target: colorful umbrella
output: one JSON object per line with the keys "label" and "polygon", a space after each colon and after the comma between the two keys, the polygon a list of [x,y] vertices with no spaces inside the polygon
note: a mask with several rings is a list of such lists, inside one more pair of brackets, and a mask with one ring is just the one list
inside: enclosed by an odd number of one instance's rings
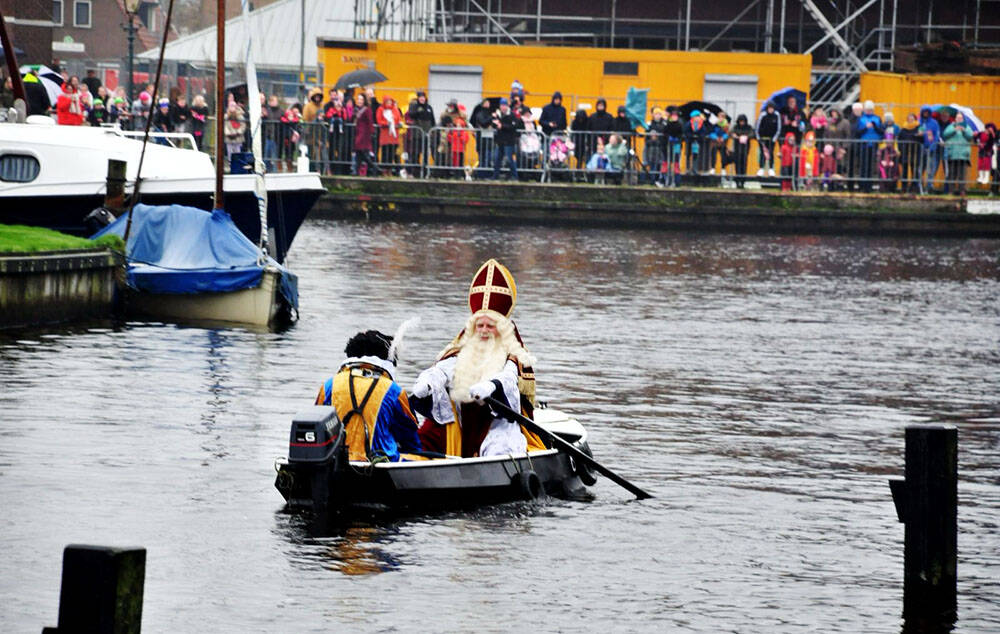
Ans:
{"label": "colorful umbrella", "polygon": [[976,116],[971,108],[953,103],[948,106],[961,113],[962,113],[966,121],[974,132],[983,131],[985,127],[981,119]]}
{"label": "colorful umbrella", "polygon": [[982,122],[974,113],[972,109],[958,104],[953,103],[948,105],[940,104],[925,104],[921,106],[921,110],[926,109],[930,109],[933,117],[939,121],[942,125],[946,125],[953,120],[956,114],[961,113],[972,131],[977,132],[983,130],[984,126]]}
{"label": "colorful umbrella", "polygon": [[61,87],[63,82],[62,77],[57,73],[44,65],[38,64],[22,65],[19,70],[22,76],[25,76],[29,71],[33,72],[45,89],[50,101],[51,106],[55,106],[62,91]]}

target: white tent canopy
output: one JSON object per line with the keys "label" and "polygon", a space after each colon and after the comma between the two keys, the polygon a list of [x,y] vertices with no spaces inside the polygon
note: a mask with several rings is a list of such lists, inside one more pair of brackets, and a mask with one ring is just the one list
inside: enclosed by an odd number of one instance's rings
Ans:
{"label": "white tent canopy", "polygon": [[[282,0],[250,12],[250,34],[253,38],[254,56],[258,68],[275,68],[298,69],[300,62],[300,47],[304,38],[304,64],[306,68],[316,68],[318,53],[316,43],[318,37],[351,38],[353,34],[354,3],[341,0]],[[167,44],[163,59],[169,61],[214,65],[216,58],[216,28],[212,27],[177,39]],[[243,63],[247,39],[247,24],[241,16],[226,21],[225,59],[227,64],[239,65]],[[158,58],[158,48],[140,53],[137,57],[154,61]],[[305,33],[301,32],[303,5]]]}

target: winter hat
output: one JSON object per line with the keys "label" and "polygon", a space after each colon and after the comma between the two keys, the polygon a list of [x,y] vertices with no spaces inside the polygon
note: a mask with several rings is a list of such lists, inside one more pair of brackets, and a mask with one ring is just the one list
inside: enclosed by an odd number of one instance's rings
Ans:
{"label": "winter hat", "polygon": [[892,112],[890,111],[891,112],[886,112],[884,115],[884,119],[887,121],[894,121],[894,116]]}
{"label": "winter hat", "polygon": [[509,103],[507,99],[502,97],[499,101],[499,105],[509,105]]}
{"label": "winter hat", "polygon": [[103,100],[99,98],[95,98],[93,102],[94,107],[99,106],[103,106],[104,104]]}
{"label": "winter hat", "polygon": [[142,91],[139,95],[139,100],[142,102],[147,103],[151,101],[151,95],[146,91]]}
{"label": "winter hat", "polygon": [[863,105],[863,110],[865,111],[874,110],[874,102],[871,100],[866,100]]}
{"label": "winter hat", "polygon": [[701,117],[702,113],[698,110],[693,110],[690,115],[690,118]]}
{"label": "winter hat", "polygon": [[158,100],[158,106],[161,107],[168,107],[169,105],[169,99],[165,98],[162,98]]}

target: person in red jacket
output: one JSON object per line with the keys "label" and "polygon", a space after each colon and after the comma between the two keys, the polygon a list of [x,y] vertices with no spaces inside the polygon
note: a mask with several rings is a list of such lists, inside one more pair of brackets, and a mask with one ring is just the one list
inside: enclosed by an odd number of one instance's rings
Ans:
{"label": "person in red jacket", "polygon": [[460,107],[460,114],[452,117],[447,137],[450,150],[449,165],[455,169],[449,170],[452,175],[457,177],[461,176],[465,161],[465,151],[469,138],[468,128],[464,116],[464,108]]}
{"label": "person in red jacket", "polygon": [[58,97],[56,106],[57,114],[57,123],[61,125],[82,125],[84,120],[83,109],[79,93],[74,85],[70,82],[65,82],[62,87],[63,93]]}
{"label": "person in red jacket", "polygon": [[394,165],[397,161],[397,157],[400,140],[399,130],[403,122],[401,112],[391,97],[386,96],[375,114],[375,120],[379,129],[380,162],[386,165]]}
{"label": "person in red jacket", "polygon": [[793,185],[792,181],[795,174],[795,165],[798,154],[796,144],[796,139],[794,133],[788,132],[780,149],[781,191],[790,191]]}

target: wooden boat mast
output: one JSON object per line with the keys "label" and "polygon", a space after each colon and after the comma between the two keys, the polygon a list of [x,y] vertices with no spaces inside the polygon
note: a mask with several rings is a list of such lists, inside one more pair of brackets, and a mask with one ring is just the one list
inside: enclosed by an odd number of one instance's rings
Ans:
{"label": "wooden boat mast", "polygon": [[5,53],[6,64],[12,81],[12,85],[15,98],[24,100],[26,102],[26,95],[21,78],[14,49],[7,32],[2,12],[0,10],[0,43]]}
{"label": "wooden boat mast", "polygon": [[224,130],[225,62],[225,0],[217,0],[217,53],[216,76],[216,118],[215,165],[216,169],[215,180],[214,209],[223,209]]}

